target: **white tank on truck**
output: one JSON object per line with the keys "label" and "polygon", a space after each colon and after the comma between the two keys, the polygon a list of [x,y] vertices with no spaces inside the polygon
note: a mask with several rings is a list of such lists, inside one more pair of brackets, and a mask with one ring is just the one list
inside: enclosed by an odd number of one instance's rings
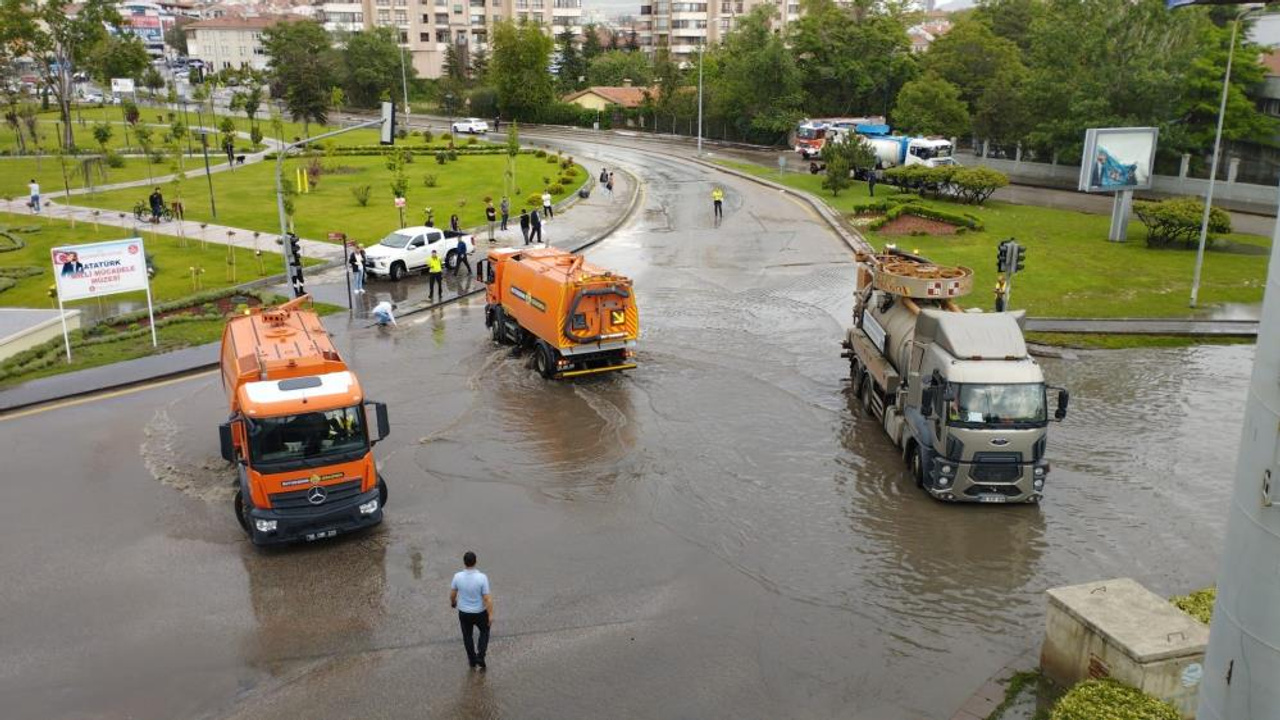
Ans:
{"label": "white tank on truck", "polygon": [[971,269],[936,265],[924,258],[889,248],[883,255],[859,254],[853,326],[846,334],[844,356],[850,359],[853,391],[865,412],[879,423],[902,452],[917,484],[935,498],[946,501],[998,503],[1040,502],[1051,467],[1047,459],[1048,391],[1057,390],[1056,421],[1065,418],[1069,397],[1066,390],[1046,386],[1041,365],[1029,354],[1022,333],[1023,312],[986,313],[961,309],[954,301],[971,291],[973,278]]}
{"label": "white tank on truck", "polygon": [[953,155],[952,141],[941,138],[915,137],[896,135],[873,135],[861,135],[876,155],[880,169],[888,169],[893,167],[911,165],[921,165],[932,167],[956,164]]}

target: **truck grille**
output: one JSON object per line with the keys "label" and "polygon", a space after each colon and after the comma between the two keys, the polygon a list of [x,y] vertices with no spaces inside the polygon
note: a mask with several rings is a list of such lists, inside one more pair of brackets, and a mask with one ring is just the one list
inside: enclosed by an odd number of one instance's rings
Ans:
{"label": "truck grille", "polygon": [[975,453],[970,471],[970,478],[976,482],[1010,483],[1018,480],[1022,473],[1020,453]]}
{"label": "truck grille", "polygon": [[310,511],[328,506],[334,503],[349,499],[359,494],[361,486],[361,480],[357,479],[332,485],[323,486],[327,493],[325,501],[319,504],[312,504],[307,497],[311,487],[301,490],[278,493],[269,495],[273,510],[286,513],[291,512]]}

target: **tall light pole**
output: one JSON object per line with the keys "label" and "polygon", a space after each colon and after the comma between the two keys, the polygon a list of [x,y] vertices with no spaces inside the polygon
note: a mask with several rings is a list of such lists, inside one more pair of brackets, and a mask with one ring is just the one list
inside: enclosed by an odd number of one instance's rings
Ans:
{"label": "tall light pole", "polygon": [[411,111],[407,90],[407,74],[405,56],[405,48],[401,47],[400,52],[402,81],[402,85],[406,130],[408,128]]}
{"label": "tall light pole", "polygon": [[705,43],[699,43],[698,50],[699,54],[698,73],[698,124],[697,147],[697,153],[699,157],[702,155],[703,147],[703,60]]}
{"label": "tall light pole", "polygon": [[217,220],[215,199],[207,148],[207,133],[201,127],[201,142],[207,181],[208,185],[210,200],[212,219]]}
{"label": "tall light pole", "polygon": [[1247,8],[1240,12],[1235,19],[1232,26],[1231,39],[1226,68],[1224,75],[1211,164],[1211,172],[1204,205],[1189,305],[1192,308],[1196,308],[1206,245],[1220,155],[1221,143],[1235,47],[1239,28],[1242,21],[1249,14],[1263,10],[1265,6]]}

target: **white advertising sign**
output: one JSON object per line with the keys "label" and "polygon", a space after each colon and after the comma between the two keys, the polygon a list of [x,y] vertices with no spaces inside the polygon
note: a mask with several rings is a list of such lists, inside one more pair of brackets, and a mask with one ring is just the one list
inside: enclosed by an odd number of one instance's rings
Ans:
{"label": "white advertising sign", "polygon": [[129,78],[111,78],[111,88],[113,93],[135,93],[135,88],[134,81]]}
{"label": "white advertising sign", "polygon": [[1085,192],[1115,192],[1150,189],[1152,169],[1155,157],[1158,128],[1096,128],[1087,130],[1084,143],[1083,161],[1079,181],[1079,190]]}
{"label": "white advertising sign", "polygon": [[53,266],[59,300],[63,302],[133,291],[149,290],[145,254],[141,237],[115,241],[72,246],[56,247],[51,250]]}

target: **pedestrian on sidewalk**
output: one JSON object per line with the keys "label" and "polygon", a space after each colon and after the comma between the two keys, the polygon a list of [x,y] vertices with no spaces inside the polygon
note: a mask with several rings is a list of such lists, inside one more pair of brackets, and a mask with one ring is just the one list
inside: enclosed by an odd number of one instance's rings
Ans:
{"label": "pedestrian on sidewalk", "polygon": [[382,327],[389,325],[398,326],[394,316],[393,311],[399,306],[385,300],[378,303],[371,311],[371,315],[375,320],[377,326]]}
{"label": "pedestrian on sidewalk", "polygon": [[722,206],[724,195],[723,190],[718,186],[713,188],[712,193],[714,217],[717,221],[723,219],[723,213]]}
{"label": "pedestrian on sidewalk", "polygon": [[443,301],[443,263],[436,250],[432,250],[431,255],[427,261],[427,272],[428,278],[429,300],[437,299],[436,297],[438,292],[438,299]]}
{"label": "pedestrian on sidewalk", "polygon": [[450,229],[454,232],[460,232],[460,223],[457,214],[452,214],[450,220]]}
{"label": "pedestrian on sidewalk", "polygon": [[354,294],[364,294],[365,271],[367,263],[367,258],[362,245],[356,244],[349,257],[349,264],[351,269],[353,280],[353,290]]}
{"label": "pedestrian on sidewalk", "polygon": [[460,268],[465,264],[468,276],[472,275],[472,267],[469,262],[466,243],[463,238],[460,237],[455,248],[456,258],[453,275],[456,277]]}
{"label": "pedestrian on sidewalk", "polygon": [[537,210],[534,210],[530,215],[530,243],[543,243],[542,230],[542,221]]}
{"label": "pedestrian on sidewalk", "polygon": [[39,214],[41,210],[41,201],[40,186],[36,180],[32,178],[29,184],[29,200],[28,205],[35,214]]}
{"label": "pedestrian on sidewalk", "polygon": [[152,216],[152,222],[158,224],[163,213],[164,205],[164,200],[159,187],[157,185],[149,197],[149,203]]}
{"label": "pedestrian on sidewalk", "polygon": [[541,198],[543,209],[543,213],[548,220],[554,217],[552,206],[552,197],[549,191],[545,188]]}
{"label": "pedestrian on sidewalk", "polygon": [[494,122],[494,129],[493,127],[494,132],[500,131],[500,115],[495,115]]}
{"label": "pedestrian on sidewalk", "polygon": [[500,205],[501,221],[500,226],[500,230],[507,232],[510,207],[509,199],[505,194],[501,200]]}
{"label": "pedestrian on sidewalk", "polygon": [[874,197],[875,188],[877,181],[876,171],[873,169],[868,172],[867,181],[870,197]]}
{"label": "pedestrian on sidewalk", "polygon": [[[490,585],[486,574],[476,569],[477,556],[473,551],[466,551],[463,556],[464,570],[455,573],[451,584],[450,605],[457,610],[465,648],[470,668],[486,671],[486,655],[491,626],[494,621],[494,611]],[[480,632],[477,644],[473,633],[478,628]]]}
{"label": "pedestrian on sidewalk", "polygon": [[486,218],[488,222],[489,235],[488,240],[491,243],[496,242],[495,233],[495,225],[497,217],[497,212],[491,200],[488,200],[486,207]]}
{"label": "pedestrian on sidewalk", "polygon": [[601,185],[605,185],[608,183],[609,175],[607,168],[602,168],[599,178],[599,182]]}
{"label": "pedestrian on sidewalk", "polygon": [[614,180],[613,173],[609,173],[606,182],[605,186],[609,196],[611,202],[613,201],[614,197],[613,193],[614,189]]}
{"label": "pedestrian on sidewalk", "polygon": [[530,217],[527,209],[523,208],[522,207],[520,215],[519,222],[523,238],[523,243],[526,245],[530,244]]}

